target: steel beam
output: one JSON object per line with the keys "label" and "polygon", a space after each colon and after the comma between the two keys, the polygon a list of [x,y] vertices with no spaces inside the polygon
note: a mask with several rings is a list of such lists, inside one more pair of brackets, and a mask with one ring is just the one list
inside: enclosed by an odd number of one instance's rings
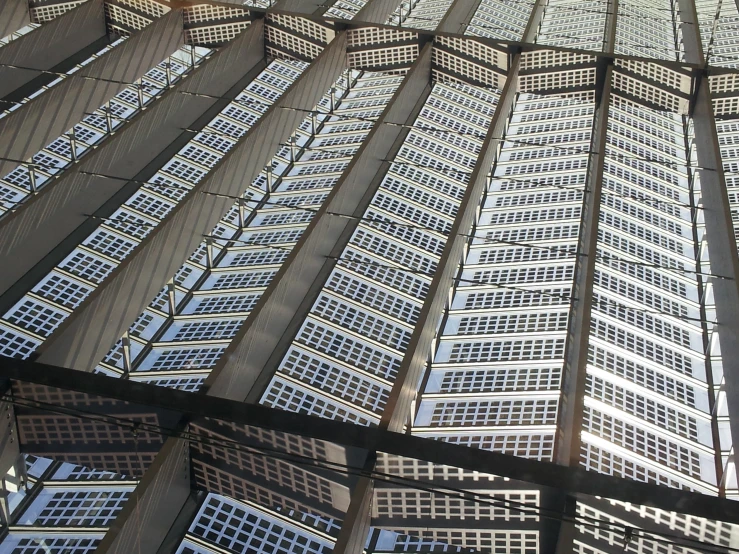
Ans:
{"label": "steel beam", "polygon": [[436,30],[437,32],[466,34],[468,25],[473,18],[480,5],[483,0],[455,0],[438,25]]}
{"label": "steel beam", "polygon": [[329,0],[280,0],[274,6],[275,10],[283,12],[290,12],[295,15],[306,14],[318,14],[324,11]]}
{"label": "steel beam", "polygon": [[189,445],[186,440],[174,438],[167,441],[146,473],[133,492],[97,547],[96,554],[128,554],[133,551],[142,554],[155,554],[165,539],[191,492],[190,481]]}
{"label": "steel beam", "polygon": [[700,196],[705,233],[705,244],[708,248],[711,273],[726,278],[706,277],[715,307],[717,323],[716,328],[721,352],[725,391],[730,418],[731,441],[735,449],[739,446],[739,367],[736,362],[739,358],[739,260],[725,178],[721,157],[708,78],[703,78],[696,95],[692,117],[694,128],[698,167],[694,169],[700,180]]}
{"label": "steel beam", "polygon": [[0,120],[0,154],[4,159],[0,160],[0,175],[5,175],[19,165],[18,160],[26,160],[79,122],[85,113],[95,110],[161,60],[172,53],[184,43],[183,23],[181,10],[173,10],[107,53]]}
{"label": "steel beam", "polygon": [[[327,200],[278,274],[247,322],[222,357],[224,363],[214,369],[205,386],[212,395],[258,402],[307,312],[321,289],[336,262],[327,256],[341,250],[352,234],[388,167],[384,161],[398,142],[408,131],[397,124],[411,124],[422,102],[430,91],[432,45],[428,43],[421,53]],[[335,554],[362,551],[370,525],[369,508],[373,493],[373,480],[363,476],[352,487],[351,497],[334,550]],[[374,456],[371,452],[363,464],[371,469],[374,464]],[[338,218],[330,214],[339,212],[356,215],[352,218]]]}
{"label": "steel beam", "polygon": [[508,74],[506,82],[484,140],[476,164],[471,173],[446,243],[411,337],[381,419],[380,426],[399,433],[409,418],[411,403],[417,392],[417,387],[432,350],[432,343],[437,333],[439,323],[446,307],[458,268],[458,263],[462,258],[469,232],[472,227],[493,163],[497,155],[500,139],[504,133],[517,91],[519,59],[521,55],[516,55]]}
{"label": "steel beam", "polygon": [[[53,181],[0,221],[0,263],[5,269],[0,275],[0,312],[4,312],[12,306],[99,225],[100,219],[90,219],[89,214],[107,217],[140,186],[140,182],[127,182],[126,178],[144,182],[162,164],[162,158],[169,158],[195,135],[182,130],[201,127],[229,102],[216,97],[235,95],[265,66],[263,39],[263,20],[257,20],[243,33],[169,90],[163,96],[106,140],[101,146],[59,178]],[[118,179],[101,178],[95,174],[114,176]]]}
{"label": "steel beam", "polygon": [[[240,426],[250,426],[328,442],[342,447],[363,449],[372,452],[380,452],[483,473],[492,473],[501,477],[527,482],[537,486],[592,496],[597,496],[720,521],[739,523],[739,502],[717,497],[592,472],[579,467],[571,467],[489,451],[470,448],[373,427],[369,427],[302,414],[142,383],[33,362],[4,357],[0,361],[0,377],[23,383],[31,383],[94,395],[150,407],[153,411],[177,413],[189,418],[209,418]],[[182,428],[174,426],[164,430],[176,436]]]}
{"label": "steel beam", "polygon": [[684,45],[685,61],[699,65],[704,65],[705,61],[695,1],[691,0],[678,0],[679,18],[682,23],[681,29],[682,29],[681,37]]}
{"label": "steel beam", "polygon": [[13,33],[30,23],[30,14],[29,5],[27,0],[0,0],[0,39]]}
{"label": "steel beam", "polygon": [[340,33],[281,97],[273,104],[240,141],[203,180],[193,187],[164,220],[102,284],[87,300],[47,341],[40,349],[40,361],[73,367],[90,372],[197,247],[233,204],[232,197],[243,193],[304,118],[306,111],[313,108],[321,97],[338,78],[345,66],[346,34]]}
{"label": "steel beam", "polygon": [[[68,58],[106,36],[105,18],[102,0],[90,0],[85,3],[25,35],[0,48],[0,98],[4,98],[15,90],[42,75],[39,70],[51,70]],[[1,18],[5,16],[5,5],[15,3],[10,1],[0,2]],[[25,6],[25,15],[28,20],[28,2],[22,2]],[[6,9],[13,10],[11,5]]]}
{"label": "steel beam", "polygon": [[[601,58],[596,71],[596,103],[588,164],[582,204],[582,212],[575,268],[574,282],[563,365],[560,406],[558,412],[553,459],[557,463],[570,467],[580,466],[581,434],[587,373],[586,369],[588,353],[599,218],[608,126],[608,120],[613,74],[613,64]],[[571,522],[561,521],[545,528],[547,535],[547,551],[562,554],[573,552],[576,529]],[[615,44],[618,7],[618,0],[611,0],[604,29],[604,52],[612,54]],[[576,502],[568,494],[543,494],[542,503],[551,509],[559,510],[570,516],[575,516]]]}
{"label": "steel beam", "polygon": [[[7,380],[1,379],[0,385],[0,476],[7,476],[10,470],[18,463],[20,456],[20,445],[17,426],[16,419],[11,397],[9,393],[10,388],[10,384]],[[10,513],[4,498],[0,500],[1,505],[0,508],[1,516],[8,520]],[[0,496],[5,492],[4,483],[0,483]]]}
{"label": "steel beam", "polygon": [[358,23],[358,27],[376,24],[382,25],[387,23],[389,17],[401,3],[401,0],[368,0],[364,7],[360,10],[352,20]]}
{"label": "steel beam", "polygon": [[[401,125],[412,123],[411,115],[416,105],[430,90],[431,47],[429,43],[420,55],[383,113],[366,138],[346,170],[259,301],[207,379],[204,387],[211,395],[242,401],[258,402],[298,328],[303,314],[309,310],[313,299],[306,296],[312,291],[317,295],[336,261],[328,258],[349,239],[368,203],[388,165],[384,160],[397,139],[405,131]],[[326,212],[349,214],[352,218],[338,217]]]}
{"label": "steel beam", "polygon": [[562,396],[560,404],[555,445],[554,460],[558,463],[570,466],[579,466],[581,445],[580,432],[582,427],[587,363],[598,228],[604,167],[613,65],[602,68],[601,81],[598,85],[603,87],[595,110],[586,181],[584,187],[581,222],[580,226],[570,318],[568,328],[562,379]]}

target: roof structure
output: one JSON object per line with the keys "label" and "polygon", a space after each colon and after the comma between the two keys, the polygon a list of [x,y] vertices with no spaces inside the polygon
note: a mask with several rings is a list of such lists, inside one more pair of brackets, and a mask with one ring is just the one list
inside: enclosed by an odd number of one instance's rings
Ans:
{"label": "roof structure", "polygon": [[739,438],[739,264],[734,226],[739,203],[739,7],[725,0],[280,0],[226,1],[76,0],[69,2],[0,0],[0,291],[0,383],[3,387],[1,552],[17,554],[149,554],[469,552],[520,553],[729,553],[739,548],[739,493],[733,445]]}

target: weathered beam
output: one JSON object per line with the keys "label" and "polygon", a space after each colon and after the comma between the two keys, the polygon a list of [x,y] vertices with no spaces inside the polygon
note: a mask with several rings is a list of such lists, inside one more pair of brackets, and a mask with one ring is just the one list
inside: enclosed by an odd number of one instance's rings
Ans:
{"label": "weathered beam", "polygon": [[570,318],[568,328],[562,379],[561,397],[557,427],[557,438],[555,442],[554,460],[560,464],[578,466],[581,448],[580,431],[582,426],[593,289],[595,269],[597,237],[605,156],[609,106],[611,97],[611,85],[613,66],[609,65],[603,72],[599,85],[603,87],[595,110],[589,158],[584,189],[578,246]]}
{"label": "weathered beam", "polygon": [[[602,58],[598,63],[595,96],[596,102],[586,178],[583,197],[580,230],[576,252],[574,284],[563,366],[560,405],[558,413],[553,459],[557,463],[570,467],[578,467],[580,463],[583,417],[593,292],[603,176],[613,73],[613,64]],[[573,551],[576,528],[571,522],[562,520],[558,523],[551,523],[543,528],[547,539],[546,552],[565,554]],[[618,0],[613,0],[608,10],[604,28],[603,52],[610,53],[614,51],[618,17]],[[544,493],[542,501],[548,508],[561,511],[570,516],[575,516],[576,503],[568,494]]]}

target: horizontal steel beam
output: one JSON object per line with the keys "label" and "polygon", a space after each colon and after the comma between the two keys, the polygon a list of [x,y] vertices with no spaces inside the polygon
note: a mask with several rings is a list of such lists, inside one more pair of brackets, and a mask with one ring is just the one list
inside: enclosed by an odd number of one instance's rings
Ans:
{"label": "horizontal steel beam", "polygon": [[337,445],[396,455],[496,475],[568,492],[602,497],[725,522],[739,523],[739,502],[591,472],[579,467],[563,467],[552,463],[522,458],[506,454],[468,448],[444,442],[338,421],[192,393],[27,361],[1,357],[0,362],[0,376],[18,381],[100,396],[182,414],[182,416],[212,418],[235,424],[294,434],[309,438],[328,441]]}

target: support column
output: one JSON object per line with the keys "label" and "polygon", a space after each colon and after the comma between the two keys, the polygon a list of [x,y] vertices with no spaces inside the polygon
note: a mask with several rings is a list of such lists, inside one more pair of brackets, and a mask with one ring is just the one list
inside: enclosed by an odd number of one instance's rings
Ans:
{"label": "support column", "polygon": [[[565,349],[560,402],[553,457],[555,463],[569,467],[579,467],[588,351],[596,254],[598,224],[600,211],[611,88],[613,73],[613,63],[609,57],[601,57],[598,61],[595,96],[596,102],[588,166],[583,199],[580,234],[578,242],[571,310]],[[549,522],[541,528],[547,543],[545,552],[564,554],[572,553],[576,527],[569,521],[560,521],[559,523]],[[574,517],[577,507],[577,500],[563,491],[553,492],[542,493],[542,506]],[[614,51],[618,18],[618,0],[611,0],[604,29],[603,50],[607,55]]]}
{"label": "support column", "polygon": [[685,57],[685,61],[689,63],[701,64],[705,63],[696,6],[694,1],[690,0],[678,0],[679,18],[682,24],[682,40],[684,45]]}
{"label": "support column", "polygon": [[170,438],[164,445],[96,549],[97,554],[129,554],[133,552],[140,554],[155,554],[166,537],[171,527],[190,495],[191,485],[188,441],[180,438]]}
{"label": "support column", "polygon": [[[85,113],[95,110],[157,63],[184,44],[182,11],[173,10],[132,36],[123,43],[47,91],[0,120],[0,157],[15,160],[26,160],[81,120]],[[13,170],[19,163],[0,159],[0,175],[4,175]]]}
{"label": "support column", "polygon": [[[107,36],[103,0],[90,0],[37,29],[11,42],[0,49],[0,99],[41,75],[38,70],[50,70],[71,56]],[[3,18],[5,14],[6,4],[11,4],[11,0],[0,3]],[[26,13],[28,9],[27,2],[23,1]],[[0,38],[7,34],[0,32]]]}
{"label": "support column", "polygon": [[[7,528],[11,519],[11,510],[9,502],[9,494],[17,490],[25,483],[25,462],[20,452],[20,442],[15,414],[12,401],[11,384],[9,380],[0,378],[0,522],[3,527]],[[12,475],[10,470],[15,470]]]}
{"label": "support column", "polygon": [[[194,135],[182,130],[195,127],[224,107],[230,100],[213,98],[228,95],[235,96],[266,64],[264,57],[263,20],[257,20],[237,38],[178,83],[161,98],[110,137],[92,154],[60,178],[52,182],[0,221],[0,265],[7,269],[0,274],[0,313],[9,309],[99,224],[99,220],[91,220],[87,214],[95,214],[102,206],[106,211],[101,217],[108,216],[139,187],[139,183],[127,183],[125,179],[147,180],[155,170],[142,174],[151,165],[160,168],[162,156],[168,158]],[[113,175],[122,178],[114,180],[98,177],[89,174]]]}
{"label": "support column", "polygon": [[[390,164],[384,162],[397,139],[407,132],[402,126],[413,122],[414,107],[430,93],[431,43],[424,49],[367,137],[342,177],[332,191],[251,313],[249,318],[234,338],[207,379],[204,388],[211,395],[241,401],[258,402],[305,314],[335,264],[335,260],[327,258],[335,251],[340,240],[348,241],[381,179]],[[325,212],[352,214],[351,218],[336,217]]]}
{"label": "support column", "polygon": [[[281,98],[276,101],[241,140],[200,183],[194,186],[157,229],[138,246],[82,305],[41,347],[39,361],[91,372],[94,367],[201,242],[233,204],[231,197],[242,194],[305,117],[305,112],[312,109],[345,68],[346,34],[341,32],[326,48]],[[201,191],[216,193],[205,195]]]}
{"label": "support column", "polygon": [[30,23],[30,14],[29,5],[27,0],[0,0],[0,38],[5,37],[18,30]]}

